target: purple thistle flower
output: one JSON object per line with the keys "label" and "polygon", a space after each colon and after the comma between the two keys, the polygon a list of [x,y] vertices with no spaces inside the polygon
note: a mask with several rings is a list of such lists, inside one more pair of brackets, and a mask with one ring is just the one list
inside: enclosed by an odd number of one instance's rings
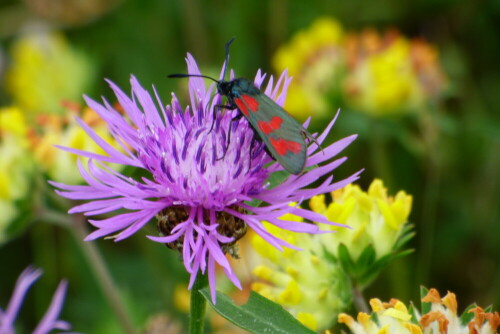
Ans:
{"label": "purple thistle flower", "polygon": [[[191,105],[183,109],[174,93],[171,104],[164,107],[154,87],[154,98],[131,76],[132,96],[127,95],[113,83],[109,83],[125,113],[126,117],[119,113],[105,100],[100,104],[85,96],[87,104],[107,122],[109,130],[123,151],[116,149],[102,139],[84,122],[77,120],[90,137],[106,152],[107,156],[69,148],[61,149],[90,159],[86,169],[79,160],[78,167],[88,185],[68,185],[52,182],[59,195],[75,200],[89,200],[89,202],[72,208],[68,213],[81,213],[92,216],[124,209],[129,211],[101,220],[89,220],[97,229],[86,237],[87,241],[112,234],[116,242],[128,238],[156,216],[161,236],[147,236],[152,240],[181,251],[185,268],[191,274],[189,288],[193,285],[198,272],[208,275],[212,298],[215,303],[215,268],[216,262],[236,286],[242,288],[225,255],[234,251],[233,244],[243,236],[248,226],[280,251],[282,246],[299,249],[265,231],[261,221],[266,221],[288,230],[307,233],[322,233],[315,224],[278,219],[289,212],[315,222],[339,225],[312,211],[288,205],[292,202],[301,202],[315,195],[341,188],[357,179],[360,172],[333,184],[332,171],[348,158],[331,159],[355,139],[355,135],[343,139],[319,151],[316,144],[310,144],[306,168],[319,165],[298,175],[291,175],[282,183],[272,188],[266,180],[272,173],[284,170],[268,156],[262,143],[252,142],[254,134],[246,119],[230,122],[238,111],[218,112],[214,121],[213,112],[222,101],[219,95],[212,96],[214,84],[207,89],[202,78],[189,77],[189,90]],[[264,92],[282,106],[291,80],[284,71],[275,85],[271,76]],[[151,178],[132,179],[113,170],[102,163],[113,163],[145,169],[151,174]],[[187,59],[188,74],[201,74],[195,61],[189,53]],[[334,124],[334,118],[316,141],[322,143]],[[259,70],[255,79],[256,86],[260,88],[265,78]],[[325,179],[319,186],[304,188],[326,175]],[[254,200],[261,201],[264,205],[255,208],[247,203]],[[232,139],[227,143],[230,130]]]}
{"label": "purple thistle flower", "polygon": [[[5,312],[0,308],[0,334],[15,334],[14,322],[26,293],[31,286],[39,277],[42,273],[41,269],[36,269],[30,266],[23,271],[18,279],[12,296]],[[55,329],[64,330],[70,330],[70,325],[65,321],[59,320],[58,317],[62,307],[67,287],[67,281],[63,280],[58,286],[48,310],[36,328],[31,332],[34,334],[45,334]]]}

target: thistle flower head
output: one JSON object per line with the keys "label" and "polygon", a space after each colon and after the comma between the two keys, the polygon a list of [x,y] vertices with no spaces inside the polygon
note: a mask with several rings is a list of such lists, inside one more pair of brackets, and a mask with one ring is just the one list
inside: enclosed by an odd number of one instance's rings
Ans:
{"label": "thistle flower head", "polygon": [[[219,265],[234,284],[240,288],[240,284],[224,254],[233,251],[232,244],[243,235],[247,227],[252,229],[269,243],[279,249],[293,246],[269,233],[262,225],[263,220],[286,229],[301,232],[318,233],[318,226],[306,223],[277,219],[287,213],[292,213],[306,219],[332,224],[327,219],[311,211],[287,205],[292,201],[301,201],[314,195],[338,189],[358,178],[359,172],[334,184],[331,172],[347,159],[330,160],[355,139],[355,135],[348,137],[318,151],[317,145],[311,145],[308,149],[307,167],[321,165],[297,175],[292,175],[273,188],[266,181],[270,174],[284,169],[268,156],[262,143],[255,141],[254,133],[245,118],[232,121],[238,110],[221,112],[215,107],[223,102],[219,95],[212,96],[214,85],[206,88],[203,79],[195,77],[189,79],[190,106],[183,108],[174,93],[170,105],[164,106],[155,89],[153,98],[133,76],[131,80],[132,93],[130,97],[114,84],[109,82],[125,114],[120,114],[106,100],[101,104],[87,97],[88,106],[97,112],[106,122],[113,137],[122,147],[122,151],[115,149],[95,133],[93,129],[78,119],[83,129],[108,155],[101,155],[71,148],[62,149],[91,159],[86,167],[79,163],[78,167],[87,184],[78,186],[53,183],[60,195],[72,199],[90,201],[70,209],[70,213],[82,212],[89,216],[113,212],[119,209],[128,210],[101,220],[89,220],[97,229],[88,236],[86,240],[112,235],[117,242],[132,235],[156,216],[161,236],[148,236],[151,240],[165,244],[181,252],[186,270],[191,274],[190,288],[199,272],[208,274],[212,297],[215,301],[215,264]],[[263,91],[280,105],[284,103],[287,88],[291,80],[284,71],[275,85],[272,77]],[[149,176],[136,179],[126,176],[107,167],[106,162],[136,167],[145,171]],[[187,55],[188,74],[200,74],[194,59]],[[334,119],[316,140],[322,143],[333,125]],[[259,71],[255,79],[256,86],[260,87],[265,77]],[[320,185],[304,189],[324,175],[328,175]],[[264,204],[256,208],[248,203],[254,200]]]}

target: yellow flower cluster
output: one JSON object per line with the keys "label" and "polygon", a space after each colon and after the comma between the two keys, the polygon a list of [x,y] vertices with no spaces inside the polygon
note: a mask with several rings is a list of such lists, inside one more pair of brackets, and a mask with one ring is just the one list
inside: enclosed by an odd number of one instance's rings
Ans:
{"label": "yellow flower cluster", "polygon": [[79,105],[66,103],[67,113],[63,115],[57,115],[53,114],[45,115],[40,114],[35,117],[35,123],[30,126],[20,108],[14,107],[0,108],[0,213],[0,243],[5,236],[5,231],[9,226],[19,215],[17,201],[26,200],[29,195],[35,172],[46,174],[49,179],[59,182],[74,184],[80,183],[82,179],[79,171],[73,167],[77,159],[76,155],[58,149],[53,145],[59,145],[92,152],[104,155],[106,154],[85,132],[75,120],[76,115],[93,128],[98,135],[116,148],[120,149],[110,134],[104,121],[92,110],[88,108],[81,109]]}
{"label": "yellow flower cluster", "polygon": [[367,192],[362,191],[360,187],[352,184],[332,193],[333,201],[327,207],[324,194],[311,198],[310,205],[313,210],[326,216],[329,220],[350,226],[351,229],[331,227],[336,229],[336,233],[322,236],[328,240],[324,243],[328,251],[336,255],[339,242],[345,244],[353,259],[357,259],[363,250],[370,244],[374,247],[377,259],[391,252],[396,242],[401,235],[404,225],[408,220],[412,205],[412,196],[407,194],[403,191],[399,191],[395,197],[388,196],[387,191],[381,180],[375,179],[371,184]]}
{"label": "yellow flower cluster", "polygon": [[381,35],[372,29],[368,29],[359,33],[344,33],[341,25],[332,18],[323,17],[318,19],[308,28],[298,32],[289,42],[278,49],[273,60],[274,69],[279,72],[287,68],[294,79],[288,93],[285,108],[297,118],[304,119],[312,114],[319,115],[336,110],[338,106],[332,104],[347,104],[356,110],[374,115],[385,115],[421,109],[427,101],[438,99],[443,92],[446,84],[445,76],[439,64],[438,53],[434,47],[420,40],[412,40],[400,35],[396,30],[390,30]]}
{"label": "yellow flower cluster", "polygon": [[91,108],[85,108],[81,109],[79,105],[66,103],[67,109],[66,115],[39,115],[37,118],[39,133],[32,137],[32,148],[35,159],[51,180],[71,184],[76,184],[81,182],[82,178],[78,170],[70,166],[75,166],[77,158],[77,156],[53,147],[57,144],[66,147],[92,152],[98,154],[107,155],[85,132],[75,120],[75,116],[79,117],[87,124],[103,139],[114,146],[118,147],[108,130],[105,122]]}
{"label": "yellow flower cluster", "polygon": [[105,154],[75,121],[75,115],[91,126],[98,135],[113,146],[120,147],[113,140],[103,120],[93,111],[87,108],[82,109],[78,103],[70,102],[81,99],[82,93],[92,77],[93,70],[88,59],[69,45],[62,34],[41,29],[34,32],[23,35],[13,43],[10,52],[12,61],[5,74],[5,87],[14,103],[9,107],[0,108],[0,213],[0,241],[22,230],[20,202],[26,203],[33,183],[35,173],[44,174],[51,180],[73,184],[81,182],[82,178],[78,170],[74,168],[76,157],[53,146],[59,145],[101,154]]}
{"label": "yellow flower cluster", "polygon": [[29,193],[29,189],[34,168],[34,162],[29,151],[28,128],[25,118],[21,110],[15,107],[0,108],[0,211],[0,244],[5,237],[4,232],[14,218],[15,219],[19,214],[15,202],[22,199]]}
{"label": "yellow flower cluster", "polygon": [[338,316],[338,321],[347,325],[353,334],[387,334],[391,333],[404,334],[453,334],[457,333],[470,334],[494,334],[500,324],[500,317],[498,312],[486,312],[480,307],[476,307],[468,309],[467,313],[473,313],[473,317],[464,324],[457,313],[457,302],[455,294],[449,292],[445,297],[441,298],[437,290],[431,289],[421,301],[432,304],[430,311],[420,316],[414,309],[412,313],[400,300],[393,299],[388,303],[384,303],[377,299],[370,300],[370,304],[372,309],[372,315],[367,314],[362,312],[358,313],[357,320],[348,315],[343,313]]}
{"label": "yellow flower cluster", "polygon": [[278,49],[273,59],[273,66],[278,73],[288,68],[289,74],[294,77],[287,94],[287,100],[285,104],[285,109],[299,119],[304,119],[313,114],[325,115],[329,111],[326,95],[330,92],[335,90],[340,83],[337,79],[341,76],[343,53],[342,43],[344,35],[343,29],[339,23],[329,18],[319,18],[307,29],[298,32],[288,44],[284,45]]}
{"label": "yellow flower cluster", "polygon": [[[257,235],[252,235],[251,242],[254,250],[260,257],[259,264],[253,270],[253,274],[261,280],[252,285],[252,289],[269,299],[282,305],[303,324],[314,330],[329,328],[335,319],[335,315],[346,308],[350,302],[350,287],[346,276],[340,267],[328,261],[321,257],[321,249],[318,245],[320,236],[295,233],[280,229],[270,224],[266,224],[266,229],[271,233],[292,244],[299,245],[304,250],[300,251],[285,248],[283,252],[277,250]],[[299,218],[289,215],[282,219],[295,220]]]}
{"label": "yellow flower cluster", "polygon": [[427,100],[434,100],[439,97],[445,83],[445,77],[439,66],[437,50],[428,44],[420,40],[410,40],[392,29],[381,35],[372,29],[368,29],[359,34],[352,34],[346,37],[346,54],[348,67],[346,79],[344,83],[344,95],[353,108],[373,114],[382,115],[404,111],[419,110]]}
{"label": "yellow flower cluster", "polygon": [[87,57],[70,46],[65,38],[61,33],[45,31],[41,28],[35,32],[25,34],[14,42],[10,51],[12,62],[5,75],[5,89],[11,96],[14,104],[26,112],[32,113],[61,113],[65,111],[61,104],[62,100],[78,101],[92,80],[94,71],[91,63]]}
{"label": "yellow flower cluster", "polygon": [[[314,197],[309,204],[312,210],[326,216],[329,220],[348,225],[351,229],[331,227],[336,233],[313,235],[288,232],[269,224],[265,225],[269,232],[291,244],[300,245],[302,252],[285,248],[283,252],[277,250],[258,236],[253,234],[251,241],[253,252],[259,257],[250,261],[257,264],[252,272],[260,281],[252,285],[252,289],[285,307],[290,313],[307,326],[316,330],[329,328],[334,320],[336,314],[346,309],[350,304],[352,298],[351,285],[351,278],[339,262],[331,257],[339,258],[338,249],[341,242],[345,245],[354,262],[369,245],[373,246],[377,259],[393,252],[396,243],[401,236],[411,210],[412,197],[401,191],[393,198],[387,195],[387,190],[380,179],[372,182],[367,192],[362,191],[358,185],[350,185],[333,193],[333,202],[327,206],[324,195]],[[282,219],[293,220],[299,219],[291,214]],[[372,267],[359,269],[368,270]]]}

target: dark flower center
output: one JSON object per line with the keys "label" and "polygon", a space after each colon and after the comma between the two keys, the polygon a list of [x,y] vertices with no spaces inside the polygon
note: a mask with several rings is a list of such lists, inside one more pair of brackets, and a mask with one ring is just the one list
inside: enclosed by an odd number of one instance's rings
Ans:
{"label": "dark flower center", "polygon": [[[239,258],[235,244],[240,239],[247,233],[247,224],[241,219],[222,211],[217,211],[215,214],[216,221],[218,225],[216,229],[220,235],[234,239],[233,241],[226,243],[219,242],[219,245],[224,254],[228,253],[235,258]],[[172,234],[172,230],[180,223],[185,222],[189,217],[189,207],[183,206],[171,206],[164,209],[156,215],[157,221],[157,228],[161,236],[168,236]],[[180,236],[177,240],[166,244],[166,246],[181,253],[183,248],[184,236]],[[209,210],[204,210],[204,216],[203,223],[207,225],[210,224]],[[238,206],[230,206],[230,208],[241,213],[245,213],[244,209]],[[196,231],[193,237],[197,237]]]}

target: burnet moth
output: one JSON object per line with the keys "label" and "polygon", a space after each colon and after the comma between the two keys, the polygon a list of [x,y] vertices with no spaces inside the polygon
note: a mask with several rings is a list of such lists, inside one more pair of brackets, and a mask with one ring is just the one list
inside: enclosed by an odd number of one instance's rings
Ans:
{"label": "burnet moth", "polygon": [[175,74],[168,75],[172,78],[195,77],[206,78],[217,82],[217,93],[227,97],[228,105],[221,105],[216,107],[233,110],[237,109],[241,112],[236,118],[243,116],[248,120],[254,130],[265,144],[272,157],[282,165],[284,169],[293,174],[298,174],[302,172],[306,164],[307,152],[306,137],[315,140],[302,125],[280,106],[254,85],[252,81],[246,78],[237,78],[230,81],[224,80],[229,60],[229,48],[234,39],[233,37],[226,45],[225,64],[223,72],[222,80],[217,80],[211,77],[203,75]]}

